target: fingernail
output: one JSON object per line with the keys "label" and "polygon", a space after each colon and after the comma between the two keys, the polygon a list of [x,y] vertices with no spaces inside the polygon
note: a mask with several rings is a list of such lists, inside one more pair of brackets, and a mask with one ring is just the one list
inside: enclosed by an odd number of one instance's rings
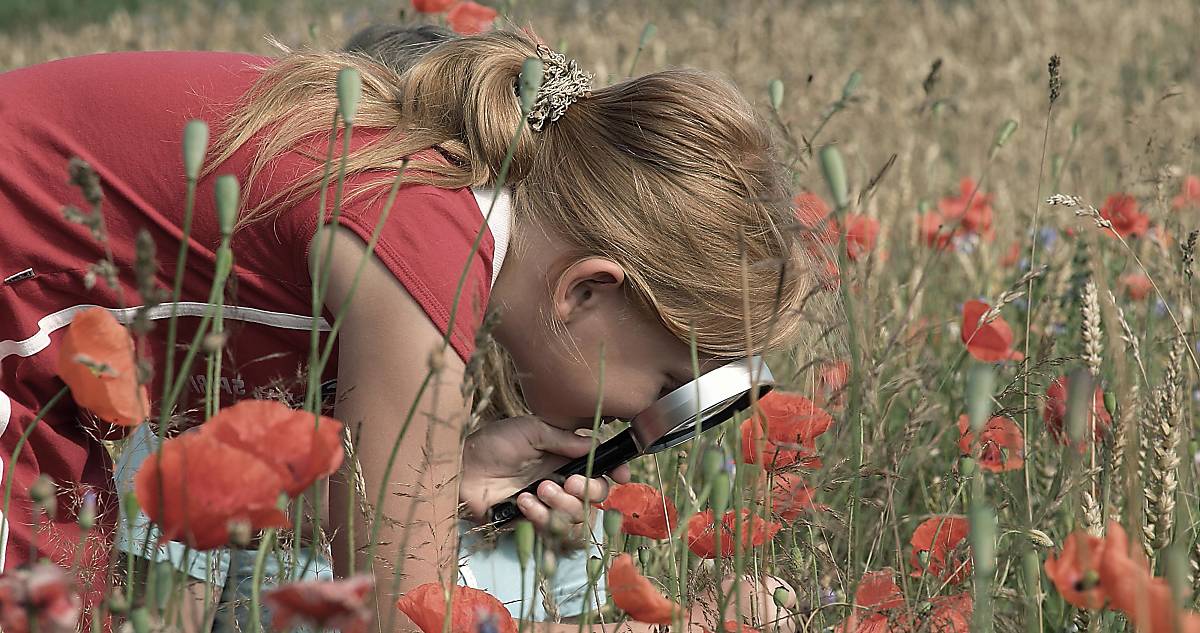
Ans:
{"label": "fingernail", "polygon": [[532,506],[534,498],[532,494],[528,493],[523,493],[518,496],[517,501],[518,506],[526,508]]}

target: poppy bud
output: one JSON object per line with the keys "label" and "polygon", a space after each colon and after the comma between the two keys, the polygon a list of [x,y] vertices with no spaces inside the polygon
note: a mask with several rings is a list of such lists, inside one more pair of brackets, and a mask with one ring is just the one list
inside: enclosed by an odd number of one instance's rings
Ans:
{"label": "poppy bud", "polygon": [[959,461],[959,474],[964,479],[968,479],[974,477],[978,470],[976,461],[972,458],[968,456],[962,456]]}
{"label": "poppy bud", "polygon": [[239,184],[236,177],[232,175],[226,174],[217,178],[215,185],[215,194],[219,228],[222,236],[232,235],[232,229],[237,217],[239,204]]}
{"label": "poppy bud", "polygon": [[651,553],[647,547],[643,546],[637,548],[638,559],[642,566],[646,567],[650,564],[651,560]]}
{"label": "poppy bud", "polygon": [[784,587],[779,587],[774,590],[772,597],[775,605],[781,608],[791,608],[795,603],[795,596],[794,592]]}
{"label": "poppy bud", "polygon": [[337,93],[340,113],[347,126],[352,125],[362,94],[362,83],[361,76],[357,69],[347,67],[340,70],[337,79]]}
{"label": "poppy bud", "polygon": [[1009,139],[1016,130],[1018,126],[1017,122],[1012,119],[1007,119],[1001,126],[997,132],[994,142],[989,152],[989,158],[994,157],[999,150]]}
{"label": "poppy bud", "polygon": [[852,97],[858,86],[861,82],[862,76],[861,71],[855,70],[848,77],[843,87],[842,94],[842,101],[848,100]]}
{"label": "poppy bud", "polygon": [[721,471],[725,461],[724,453],[716,449],[710,449],[703,454],[701,468],[706,481],[714,477]]}
{"label": "poppy bud", "polygon": [[131,490],[124,497],[121,504],[128,522],[133,523],[137,518],[141,510],[135,492]]}
{"label": "poppy bud", "polygon": [[541,570],[541,577],[548,578],[554,576],[557,570],[557,557],[553,550],[549,548],[544,548],[542,553]]}
{"label": "poppy bud", "polygon": [[543,78],[543,62],[538,58],[527,58],[523,64],[519,79],[519,94],[522,114],[527,115],[532,109],[537,93],[541,86]]}
{"label": "poppy bud", "polygon": [[604,531],[607,537],[608,542],[614,543],[621,530],[622,520],[622,516],[620,512],[615,510],[606,510],[603,515],[604,525]]}
{"label": "poppy bud", "polygon": [[48,516],[53,517],[56,513],[56,488],[52,480],[47,475],[41,474],[29,489],[30,498],[36,506],[42,509]]}
{"label": "poppy bud", "polygon": [[823,173],[833,199],[838,209],[845,209],[849,204],[849,193],[843,160],[836,146],[830,145],[821,149],[819,156]]}
{"label": "poppy bud", "polygon": [[514,531],[514,536],[519,565],[523,573],[529,560],[532,556],[535,536],[533,526],[529,521],[523,520],[517,522]]}
{"label": "poppy bud", "polygon": [[917,553],[917,557],[921,568],[924,569],[928,567],[929,562],[930,558],[930,554],[929,550],[921,550]]}
{"label": "poppy bud", "polygon": [[777,78],[771,80],[768,86],[768,91],[770,99],[770,103],[773,110],[778,111],[781,107],[784,95],[784,85],[782,81]]}
{"label": "poppy bud", "polygon": [[599,578],[600,574],[603,570],[603,559],[596,557],[589,557],[586,565],[589,581],[593,583]]}
{"label": "poppy bud", "polygon": [[83,531],[89,531],[95,526],[97,513],[96,502],[96,496],[94,492],[89,492],[83,497],[83,502],[77,517],[78,524]]}
{"label": "poppy bud", "polygon": [[656,24],[651,23],[647,23],[644,28],[639,41],[639,48],[643,48],[655,37],[657,30]]}
{"label": "poppy bud", "polygon": [[1115,394],[1111,391],[1104,394],[1104,406],[1109,415],[1115,417],[1117,414],[1117,402]]}
{"label": "poppy bud", "polygon": [[190,180],[197,180],[206,153],[209,136],[209,128],[203,120],[192,119],[185,126],[183,138],[183,159],[186,177]]}
{"label": "poppy bud", "polygon": [[712,490],[710,494],[710,502],[715,515],[719,517],[724,514],[728,506],[730,498],[730,483],[728,474],[724,472],[720,472],[712,479]]}

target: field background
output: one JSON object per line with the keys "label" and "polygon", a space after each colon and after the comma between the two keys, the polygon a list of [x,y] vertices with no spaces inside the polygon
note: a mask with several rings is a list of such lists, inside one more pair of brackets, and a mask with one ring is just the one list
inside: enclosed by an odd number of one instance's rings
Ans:
{"label": "field background", "polygon": [[[1036,261],[1049,267],[1032,285],[1034,295],[1010,302],[1001,313],[1016,331],[1016,349],[1029,349],[1029,363],[999,365],[992,409],[1011,416],[1026,431],[1026,469],[987,477],[988,495],[997,511],[1000,533],[993,587],[996,630],[1120,630],[1119,617],[1085,617],[1062,603],[1045,579],[1030,575],[1021,562],[1030,553],[1041,559],[1073,529],[1103,513],[1132,527],[1169,511],[1168,544],[1151,548],[1159,573],[1172,572],[1179,587],[1199,582],[1193,427],[1194,356],[1191,291],[1178,245],[1200,224],[1200,208],[1175,213],[1169,209],[1186,175],[1200,173],[1200,2],[1178,0],[1156,2],[1000,0],[992,2],[561,1],[511,1],[508,13],[517,25],[528,24],[606,82],[627,74],[646,23],[658,28],[635,65],[640,72],[671,66],[694,66],[724,74],[768,113],[768,82],[779,78],[786,89],[777,115],[797,139],[836,144],[845,160],[856,212],[877,219],[882,227],[872,255],[849,269],[851,314],[861,354],[853,376],[862,393],[861,408],[837,413],[834,428],[816,441],[826,466],[811,476],[818,499],[833,509],[804,518],[779,538],[762,562],[794,586],[806,625],[834,625],[846,612],[844,605],[862,571],[890,567],[908,572],[909,536],[918,523],[936,513],[965,514],[955,421],[965,409],[966,362],[959,336],[962,302],[976,297],[994,300],[1022,276],[1022,268],[999,263],[1015,243],[1027,262],[1034,226],[1053,228],[1057,239],[1040,242]],[[209,49],[271,53],[267,33],[289,46],[339,46],[354,30],[373,22],[413,19],[406,2],[285,0],[236,2],[0,0],[0,71],[86,52],[149,49]],[[1119,421],[1148,456],[1125,465],[1137,487],[1178,499],[1172,510],[1129,497],[1119,513],[1108,444],[1078,459],[1051,441],[1042,426],[1041,406],[1049,380],[1081,365],[1081,288],[1090,277],[1099,286],[1102,305],[1102,384],[1120,403]],[[957,192],[962,177],[980,179],[995,212],[995,241],[935,254],[919,240],[918,209]],[[1061,191],[1097,206],[1116,191],[1133,194],[1165,239],[1132,239],[1128,248],[1100,234],[1091,221],[1039,201]],[[829,197],[816,159],[802,149],[791,154],[798,187]],[[1163,292],[1135,302],[1124,295],[1118,276],[1139,271],[1136,254]],[[1139,343],[1144,375],[1121,338],[1106,290],[1113,289]],[[912,605],[958,589],[898,575]],[[1053,53],[1062,57],[1062,95],[1048,110],[1047,61]],[[796,389],[815,391],[808,356],[796,355]],[[854,98],[825,120],[853,71],[862,73]],[[998,128],[1010,118],[1020,125],[1004,147],[991,151]],[[1161,405],[1165,373],[1180,386],[1167,411]],[[894,164],[865,196],[858,195],[894,156]],[[1176,484],[1167,483],[1155,464],[1171,466]],[[1091,508],[1079,492],[1091,490],[1099,499]],[[1167,356],[1177,339],[1189,353]]]}

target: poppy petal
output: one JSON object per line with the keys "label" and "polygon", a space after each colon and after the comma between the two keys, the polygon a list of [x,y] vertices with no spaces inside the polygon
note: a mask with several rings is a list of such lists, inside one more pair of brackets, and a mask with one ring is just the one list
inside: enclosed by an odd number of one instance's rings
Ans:
{"label": "poppy petal", "polygon": [[618,556],[610,566],[607,577],[607,589],[615,604],[629,615],[634,620],[651,624],[670,625],[679,613],[679,607],[659,592],[650,581],[639,573],[635,567],[632,556],[626,553]]}
{"label": "poppy petal", "polygon": [[95,307],[75,315],[58,348],[57,373],[70,388],[73,398],[80,407],[87,409],[106,422],[123,426],[138,425],[148,417],[150,409],[148,389],[138,383],[134,341],[126,328],[106,309]]}
{"label": "poppy petal", "polygon": [[[463,586],[455,585],[449,597],[451,611],[449,633],[478,633],[480,623],[490,620],[496,633],[517,633],[516,624],[507,609],[493,596],[485,591]],[[399,598],[395,606],[425,633],[442,633],[448,596],[439,583],[426,583],[415,588]]]}

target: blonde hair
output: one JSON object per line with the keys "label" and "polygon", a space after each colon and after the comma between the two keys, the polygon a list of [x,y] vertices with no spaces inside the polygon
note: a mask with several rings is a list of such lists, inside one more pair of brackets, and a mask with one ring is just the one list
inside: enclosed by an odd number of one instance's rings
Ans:
{"label": "blonde hair", "polygon": [[[513,189],[513,213],[517,225],[550,229],[582,256],[603,256],[623,266],[631,294],[684,342],[694,334],[699,351],[729,358],[794,341],[804,326],[800,311],[816,283],[808,254],[795,238],[790,185],[777,160],[768,126],[731,84],[702,71],[674,69],[651,73],[593,90],[540,132],[525,131],[516,148],[505,184]],[[434,148],[444,160],[413,160],[404,180],[449,188],[494,186],[512,138],[523,119],[514,87],[525,59],[536,56],[536,42],[523,33],[499,31],[442,42],[401,73],[363,56],[333,52],[290,53],[267,68],[220,138],[215,159],[219,164],[260,131],[264,134],[249,176],[255,178],[271,159],[306,138],[327,134],[337,106],[334,80],[344,66],[357,67],[363,79],[363,94],[354,125],[388,130],[381,139],[348,155],[348,173],[396,169],[404,158]],[[252,222],[312,194],[320,188],[321,164],[315,164],[313,172],[244,213],[238,225]]]}

